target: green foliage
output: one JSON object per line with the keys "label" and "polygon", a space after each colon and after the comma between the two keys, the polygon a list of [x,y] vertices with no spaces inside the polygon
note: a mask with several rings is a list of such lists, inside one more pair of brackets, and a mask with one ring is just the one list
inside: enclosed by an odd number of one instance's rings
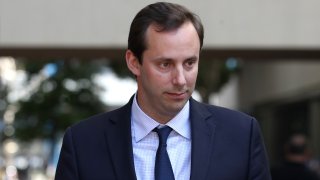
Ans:
{"label": "green foliage", "polygon": [[[16,129],[16,137],[23,140],[30,140],[34,138],[54,138],[55,134],[60,131],[64,131],[68,126],[95,114],[100,113],[106,110],[106,108],[97,95],[99,88],[92,81],[92,75],[98,72],[104,64],[104,62],[100,62],[90,61],[88,62],[76,60],[67,60],[63,61],[56,61],[52,62],[57,68],[57,72],[52,76],[42,81],[37,91],[28,98],[19,102],[19,110],[16,115],[15,125]],[[28,84],[30,84],[34,77],[39,75],[39,73],[47,63],[43,61],[34,63],[34,61],[30,61],[22,62],[26,71],[29,73]],[[68,83],[70,87],[68,89]]]}
{"label": "green foliage", "polygon": [[217,59],[202,59],[199,64],[199,69],[196,88],[199,91],[204,102],[208,103],[210,95],[215,92],[218,92],[222,86],[228,82],[231,74],[238,70],[239,69],[229,69],[226,65],[226,61]]}
{"label": "green foliage", "polygon": [[122,59],[117,59],[110,61],[109,65],[110,67],[118,76],[123,78],[128,77],[134,77],[134,76],[127,67],[126,61]]}

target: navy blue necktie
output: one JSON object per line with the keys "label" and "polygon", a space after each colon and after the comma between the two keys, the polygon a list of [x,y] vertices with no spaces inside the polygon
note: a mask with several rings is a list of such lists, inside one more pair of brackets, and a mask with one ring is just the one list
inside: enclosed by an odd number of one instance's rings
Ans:
{"label": "navy blue necktie", "polygon": [[157,132],[157,133],[159,137],[159,145],[157,150],[155,166],[155,180],[174,180],[174,175],[170,161],[167,151],[166,146],[167,148],[167,139],[172,129],[170,127],[166,126],[167,127],[159,128],[155,128],[154,131]]}

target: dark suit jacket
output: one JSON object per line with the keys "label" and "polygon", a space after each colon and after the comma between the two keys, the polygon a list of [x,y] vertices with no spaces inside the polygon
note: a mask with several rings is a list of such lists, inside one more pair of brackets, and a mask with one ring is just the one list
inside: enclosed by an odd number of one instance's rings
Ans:
{"label": "dark suit jacket", "polygon": [[[191,99],[190,104],[191,136],[192,136],[191,165],[191,180],[270,180],[269,167],[265,149],[258,124],[255,119],[242,113],[219,107],[203,104]],[[55,179],[60,180],[71,180],[75,179],[88,180],[136,180],[134,166],[131,133],[131,110],[132,98],[129,103],[119,109],[110,112],[97,115],[79,123],[67,129],[64,138],[59,160]]]}

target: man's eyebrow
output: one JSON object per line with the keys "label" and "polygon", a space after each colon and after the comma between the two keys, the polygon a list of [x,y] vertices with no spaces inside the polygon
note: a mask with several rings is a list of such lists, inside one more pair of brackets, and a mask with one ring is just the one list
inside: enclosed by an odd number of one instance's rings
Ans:
{"label": "man's eyebrow", "polygon": [[[170,61],[174,59],[174,58],[167,57],[161,56],[157,57],[156,57],[151,60],[160,61],[164,61],[162,60],[166,61]],[[192,56],[186,58],[183,60],[198,60],[199,58],[200,57],[196,55],[192,55]]]}
{"label": "man's eyebrow", "polygon": [[160,61],[167,61],[174,60],[172,58],[161,56],[157,57],[156,57],[151,60]]}
{"label": "man's eyebrow", "polygon": [[192,56],[186,59],[189,60],[195,60],[199,59],[199,56],[193,55],[195,56]]}

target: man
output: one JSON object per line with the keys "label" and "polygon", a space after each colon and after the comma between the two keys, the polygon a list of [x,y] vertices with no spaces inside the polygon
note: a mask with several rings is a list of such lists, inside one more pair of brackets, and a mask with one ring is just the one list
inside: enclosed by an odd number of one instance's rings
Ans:
{"label": "man", "polygon": [[318,180],[320,179],[315,172],[310,169],[307,164],[310,159],[310,154],[308,144],[305,135],[301,134],[293,134],[289,139],[287,143],[285,144],[284,149],[284,157],[285,161],[284,162],[281,166],[273,168],[272,171],[272,176],[273,180]]}
{"label": "man", "polygon": [[[131,24],[126,55],[127,66],[136,77],[138,88],[137,92],[126,105],[117,110],[92,117],[68,129],[65,135],[56,174],[56,179],[103,179],[134,180],[170,179],[183,180],[187,179],[196,180],[266,180],[270,179],[269,170],[265,149],[258,125],[255,119],[244,114],[218,107],[202,104],[192,99],[191,95],[195,87],[198,70],[199,56],[203,41],[203,27],[198,17],[185,8],[176,4],[159,2],[145,7],[138,13]],[[166,135],[162,135],[162,131],[167,131]]]}

